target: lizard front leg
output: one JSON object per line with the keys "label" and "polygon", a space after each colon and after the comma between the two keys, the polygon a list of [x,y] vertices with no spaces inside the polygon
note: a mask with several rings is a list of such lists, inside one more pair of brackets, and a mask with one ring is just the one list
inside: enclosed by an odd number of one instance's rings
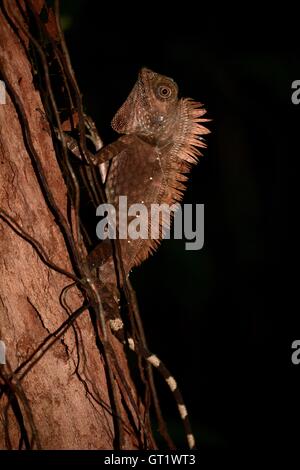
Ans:
{"label": "lizard front leg", "polygon": [[[119,154],[124,150],[131,144],[132,138],[133,137],[125,135],[120,137],[115,141],[102,148],[95,153],[93,153],[87,149],[88,156],[91,162],[94,166],[98,166],[103,163],[107,162]],[[80,150],[79,142],[74,138],[68,134],[64,132],[64,136],[67,147],[71,152],[75,156],[82,161],[82,154]],[[60,139],[58,132],[57,133],[57,137]],[[94,142],[94,138],[90,140]]]}
{"label": "lizard front leg", "polygon": [[111,159],[120,154],[125,150],[129,148],[128,147],[132,142],[132,137],[127,135],[123,135],[113,142],[109,144],[102,148],[94,154],[91,158],[92,163],[96,166],[111,160]]}

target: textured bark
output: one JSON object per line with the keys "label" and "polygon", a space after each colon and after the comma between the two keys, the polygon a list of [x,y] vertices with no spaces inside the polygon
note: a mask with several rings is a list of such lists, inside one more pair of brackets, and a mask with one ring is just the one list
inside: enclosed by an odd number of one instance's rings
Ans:
{"label": "textured bark", "polygon": [[[54,344],[20,381],[17,374],[11,383],[18,392],[17,396],[25,427],[33,448],[54,449],[108,449],[113,447],[114,431],[110,410],[111,406],[103,359],[96,345],[94,331],[88,312],[84,311],[76,322],[80,334],[78,351],[73,329],[69,328],[65,335]],[[72,282],[67,277],[48,268],[41,260],[32,246],[14,232],[4,220],[0,218],[0,339],[5,342],[7,350],[7,365],[0,365],[0,373],[7,376],[27,358],[49,334],[57,329],[69,316],[58,301],[62,289]],[[64,239],[43,195],[29,154],[25,143],[24,134],[15,102],[6,93],[6,104],[0,105],[0,205],[22,228],[42,245],[49,258],[60,267],[73,272]],[[48,184],[61,211],[66,217],[67,205],[67,190],[57,163],[47,123],[41,112],[43,107],[40,95],[34,86],[31,66],[26,55],[26,41],[22,44],[4,16],[0,12],[0,69],[5,74],[12,90],[18,97],[24,109],[34,147],[42,163]],[[7,394],[3,393],[0,400],[0,448],[19,448],[20,426],[8,401]],[[83,302],[81,291],[74,287],[67,293],[67,301],[70,311],[76,310]],[[116,340],[112,340],[120,366],[130,384],[129,374],[123,349]],[[122,417],[127,425],[125,435],[126,448],[136,447],[136,439],[128,423],[125,410],[121,407]],[[78,352],[80,356],[79,374],[75,372]],[[135,393],[131,384],[131,391]]]}

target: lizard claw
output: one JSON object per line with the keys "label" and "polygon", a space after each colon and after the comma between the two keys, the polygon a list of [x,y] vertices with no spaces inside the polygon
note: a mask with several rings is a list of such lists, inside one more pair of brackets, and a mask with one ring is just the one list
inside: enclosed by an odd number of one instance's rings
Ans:
{"label": "lizard claw", "polygon": [[85,114],[84,115],[84,121],[86,129],[89,132],[86,134],[86,138],[90,140],[93,144],[95,147],[96,151],[100,150],[103,146],[103,144],[102,140],[99,135],[98,131],[94,122],[91,117]]}

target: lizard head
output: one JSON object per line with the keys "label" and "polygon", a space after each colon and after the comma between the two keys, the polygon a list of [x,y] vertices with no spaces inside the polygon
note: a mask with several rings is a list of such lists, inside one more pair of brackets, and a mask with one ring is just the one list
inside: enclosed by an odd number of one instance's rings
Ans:
{"label": "lizard head", "polygon": [[147,140],[159,140],[166,141],[172,133],[173,127],[176,120],[178,103],[178,89],[177,85],[172,79],[154,72],[146,68],[142,68],[139,73],[138,79],[128,97],[121,107],[117,112],[112,121],[112,127],[116,132],[124,134],[135,134]]}

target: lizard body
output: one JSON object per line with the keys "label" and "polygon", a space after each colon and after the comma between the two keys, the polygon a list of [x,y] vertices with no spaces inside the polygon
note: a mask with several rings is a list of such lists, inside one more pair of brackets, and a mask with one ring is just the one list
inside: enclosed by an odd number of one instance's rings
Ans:
{"label": "lizard body", "polygon": [[[178,87],[172,79],[143,68],[138,75],[138,79],[127,99],[117,112],[112,121],[112,128],[121,135],[116,141],[99,150],[95,155],[90,155],[92,163],[103,168],[105,162],[105,190],[108,202],[113,204],[118,214],[119,196],[127,196],[127,206],[137,203],[145,204],[149,214],[151,204],[170,205],[181,201],[191,166],[196,163],[201,154],[199,148],[206,147],[202,135],[210,133],[201,123],[207,121],[203,116],[206,112],[201,104],[188,98],[178,98]],[[186,408],[180,391],[175,380],[157,356],[151,353],[143,342],[138,342],[129,336],[124,334],[123,323],[120,317],[116,299],[117,285],[116,269],[110,241],[106,240],[94,248],[87,259],[91,270],[97,268],[99,277],[98,286],[111,330],[120,341],[128,344],[129,348],[142,356],[161,373],[175,397],[180,415],[184,424],[189,448],[193,449],[196,442],[192,433]],[[148,226],[148,238],[118,240],[123,269],[126,276],[136,266],[143,262],[158,246],[165,230],[169,228],[170,219],[162,213],[158,240],[150,238],[151,226]],[[78,148],[70,138],[67,144],[74,154],[80,157]],[[111,160],[110,167],[106,163]],[[122,277],[118,280],[122,285]],[[139,217],[145,217],[142,212]]]}
{"label": "lizard body", "polygon": [[[140,72],[137,81],[127,99],[112,119],[112,126],[115,131],[123,135],[116,141],[100,150],[94,157],[94,163],[99,164],[105,161],[112,159],[105,186],[108,202],[112,203],[118,212],[119,195],[127,195],[128,206],[135,203],[143,203],[150,213],[151,204],[164,204],[171,205],[178,202],[182,199],[188,172],[193,164],[197,163],[197,157],[201,155],[198,147],[206,147],[201,136],[210,132],[200,123],[209,120],[202,117],[206,112],[199,103],[187,98],[178,99],[178,87],[172,79],[143,68]],[[133,268],[145,260],[158,246],[164,230],[168,228],[168,218],[162,214],[159,239],[150,238],[151,225],[148,229],[149,235],[148,239],[120,240],[121,256],[126,275]],[[104,279],[113,281],[114,271],[111,258],[103,264],[103,253],[100,244],[90,255],[91,266],[99,267]]]}

